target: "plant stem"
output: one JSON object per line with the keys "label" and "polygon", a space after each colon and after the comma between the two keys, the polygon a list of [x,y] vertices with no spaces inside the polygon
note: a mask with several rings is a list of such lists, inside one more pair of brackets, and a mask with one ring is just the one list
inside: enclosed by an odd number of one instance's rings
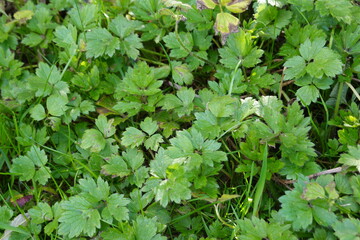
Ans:
{"label": "plant stem", "polygon": [[139,50],[145,52],[156,55],[163,57],[166,57],[166,55],[161,53],[157,52],[144,48],[143,48]]}
{"label": "plant stem", "polygon": [[242,61],[242,59],[240,59],[237,64],[234,70],[230,85],[228,95],[231,96],[233,88],[234,82],[237,72],[238,69]]}
{"label": "plant stem", "polygon": [[338,91],[335,107],[333,116],[334,118],[337,117],[341,101],[343,88],[344,84],[344,82],[339,82]]}
{"label": "plant stem", "polygon": [[354,94],[357,98],[360,102],[360,95],[359,94],[352,84],[348,82],[346,82],[346,83],[351,90],[352,90]]}
{"label": "plant stem", "polygon": [[268,151],[268,147],[266,143],[264,146],[264,147],[262,159],[262,169],[261,167],[260,177],[256,185],[256,190],[254,198],[253,216],[258,216],[258,212],[260,207],[260,203],[264,189],[266,180],[267,171],[268,171],[267,165]]}
{"label": "plant stem", "polygon": [[139,59],[147,62],[162,66],[165,66],[167,64],[160,62],[151,60],[146,58],[140,57],[138,57]]}

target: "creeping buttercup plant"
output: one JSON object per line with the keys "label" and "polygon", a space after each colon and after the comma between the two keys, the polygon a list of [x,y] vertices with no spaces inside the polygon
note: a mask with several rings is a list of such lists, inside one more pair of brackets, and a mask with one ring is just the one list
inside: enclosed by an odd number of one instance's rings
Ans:
{"label": "creeping buttercup plant", "polygon": [[344,0],[146,0],[92,1],[70,0],[31,1],[0,1],[0,232],[3,239],[150,239],[360,239],[360,113],[359,109],[360,93],[360,9],[358,1]]}

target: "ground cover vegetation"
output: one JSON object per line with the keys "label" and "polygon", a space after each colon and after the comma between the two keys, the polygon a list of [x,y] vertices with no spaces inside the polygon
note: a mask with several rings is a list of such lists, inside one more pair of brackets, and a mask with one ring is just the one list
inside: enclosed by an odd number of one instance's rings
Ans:
{"label": "ground cover vegetation", "polygon": [[2,239],[133,239],[139,240],[182,239],[342,239],[347,240],[360,239],[360,148],[359,141],[360,119],[359,103],[360,61],[360,9],[358,1],[342,0],[178,0],[59,0],[39,1],[12,0],[0,2],[0,84],[1,88],[0,111],[0,226]]}

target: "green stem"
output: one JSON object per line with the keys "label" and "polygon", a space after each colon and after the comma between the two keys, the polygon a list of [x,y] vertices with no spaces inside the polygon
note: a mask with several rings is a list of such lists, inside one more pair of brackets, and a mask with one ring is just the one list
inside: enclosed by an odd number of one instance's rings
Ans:
{"label": "green stem", "polygon": [[242,59],[240,59],[237,64],[234,70],[230,85],[228,95],[231,96],[233,88],[235,77],[237,73],[237,71],[242,61]]}
{"label": "green stem", "polygon": [[354,94],[357,98],[360,102],[360,95],[359,94],[352,84],[348,82],[346,82],[346,83],[351,90],[352,90]]}
{"label": "green stem", "polygon": [[229,224],[223,220],[219,213],[218,208],[218,204],[217,204],[215,205],[214,206],[215,212],[217,217],[220,221],[220,222],[229,227],[233,229],[235,228],[234,226]]}
{"label": "green stem", "polygon": [[165,66],[167,64],[160,62],[151,60],[146,58],[140,57],[138,57],[139,59],[147,62],[162,66]]}
{"label": "green stem", "polygon": [[268,170],[267,165],[268,151],[268,147],[266,143],[264,146],[264,147],[261,172],[260,173],[260,177],[256,185],[256,190],[254,198],[254,205],[253,212],[253,216],[258,216],[258,212],[260,207],[260,201],[261,201],[265,185],[267,172]]}
{"label": "green stem", "polygon": [[143,48],[139,50],[145,52],[156,55],[163,57],[165,57],[167,56],[161,53],[156,52],[145,48]]}
{"label": "green stem", "polygon": [[344,84],[344,82],[339,82],[338,91],[335,107],[334,112],[333,118],[334,116],[334,118],[337,117],[341,101],[343,88]]}
{"label": "green stem", "polygon": [[325,111],[326,117],[326,130],[328,126],[329,116],[329,112],[325,102],[322,96],[320,95],[322,94],[319,95],[323,106]]}
{"label": "green stem", "polygon": [[282,96],[284,96],[284,97],[288,103],[289,102],[290,102],[291,99],[290,98],[282,89],[281,92]]}

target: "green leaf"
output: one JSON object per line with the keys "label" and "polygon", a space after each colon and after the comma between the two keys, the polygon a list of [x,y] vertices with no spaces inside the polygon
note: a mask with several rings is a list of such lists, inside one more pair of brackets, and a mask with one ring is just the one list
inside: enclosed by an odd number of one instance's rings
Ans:
{"label": "green leaf", "polygon": [[143,132],[133,127],[128,127],[124,133],[123,132],[123,136],[121,139],[122,146],[123,145],[127,147],[132,147],[132,148],[140,146],[144,141],[146,136]]}
{"label": "green leaf", "polygon": [[169,156],[165,154],[165,152],[163,148],[162,149],[161,147],[156,155],[154,160],[150,161],[150,174],[158,178],[166,178],[166,173],[167,167],[174,161]]}
{"label": "green leaf", "polygon": [[65,111],[68,109],[67,104],[69,101],[68,102],[68,97],[65,95],[61,95],[53,94],[47,98],[46,105],[47,109],[49,113],[50,114],[54,116],[60,116],[64,115]]}
{"label": "green leaf", "polygon": [[99,152],[103,149],[105,148],[106,142],[106,141],[101,132],[95,129],[87,129],[83,135],[80,147],[84,149],[90,149],[91,152]]}
{"label": "green leaf", "polygon": [[33,178],[33,177],[35,173],[35,168],[34,164],[28,157],[24,156],[20,156],[20,157],[13,159],[13,163],[11,169],[10,167],[10,172],[20,174],[20,178],[18,178],[22,181],[28,181]]}
{"label": "green leaf", "polygon": [[170,200],[176,203],[180,203],[181,200],[187,200],[191,198],[191,191],[189,187],[191,185],[186,178],[181,178],[174,180],[170,179],[162,181],[159,186],[157,186],[154,190],[155,194],[156,192],[155,200],[160,202],[160,203],[163,207],[167,206]]}
{"label": "green leaf", "polygon": [[313,221],[312,211],[307,201],[301,197],[303,192],[304,180],[301,179],[300,182],[294,184],[295,189],[291,191],[286,191],[284,196],[280,197],[279,200],[281,203],[281,208],[279,214],[287,220],[292,222],[293,230],[297,231],[301,229],[306,229]]}
{"label": "green leaf", "polygon": [[289,24],[290,20],[292,16],[292,12],[281,9],[278,8],[269,4],[261,4],[257,7],[257,11],[255,15],[257,24],[257,28],[262,31],[259,33],[266,38],[269,38],[276,39],[279,34],[284,27]]}
{"label": "green leaf", "polygon": [[141,28],[143,24],[143,23],[139,21],[129,20],[124,17],[125,16],[119,15],[111,21],[109,25],[109,30],[111,31],[122,39],[130,35],[136,30]]}
{"label": "green leaf", "polygon": [[208,110],[204,111],[206,112],[199,112],[195,113],[196,120],[194,124],[194,127],[201,132],[204,137],[209,137],[207,138],[213,139],[219,136],[221,129],[219,125],[216,117]]}
{"label": "green leaf", "polygon": [[194,44],[193,41],[191,33],[187,32],[188,33],[181,32],[179,33],[179,37],[182,42],[182,45],[178,40],[176,34],[177,33],[171,32],[167,35],[163,39],[167,47],[171,49],[170,56],[170,57],[179,58],[187,57],[192,50]]}
{"label": "green leaf", "polygon": [[140,128],[150,136],[154,134],[158,129],[158,127],[157,122],[152,120],[152,118],[148,117],[146,118],[145,119],[145,120],[140,123]]}
{"label": "green leaf", "polygon": [[230,35],[226,45],[224,48],[220,48],[219,51],[221,57],[220,62],[226,67],[231,69],[235,69],[240,60],[240,65],[248,68],[253,67],[257,64],[261,62],[260,57],[263,55],[264,51],[256,47],[252,37],[251,33],[241,30],[241,31]]}
{"label": "green leaf", "polygon": [[[79,182],[79,187],[82,191],[82,196],[86,196],[87,200],[91,200],[91,202],[98,202],[104,200],[109,196],[110,188],[108,183],[101,178],[99,176],[96,182],[93,178],[80,179]],[[91,198],[88,197],[92,196],[91,197]]]}
{"label": "green leaf", "polygon": [[68,13],[70,17],[71,21],[79,30],[84,31],[96,26],[96,22],[98,14],[97,4],[86,4],[81,7],[82,8],[76,7],[71,9]]}
{"label": "green leaf", "polygon": [[164,142],[163,138],[160,134],[156,134],[154,135],[149,138],[144,142],[144,146],[148,149],[150,149],[154,151],[158,151],[156,150],[160,147],[160,143],[162,143]]}
{"label": "green leaf", "polygon": [[130,200],[126,198],[124,198],[124,195],[120,194],[112,194],[111,196],[107,198],[107,208],[111,214],[117,221],[122,222],[120,221],[125,221],[129,219],[129,211],[126,206],[130,203]]}
{"label": "green leaf", "polygon": [[46,116],[45,110],[43,106],[40,104],[35,105],[30,111],[30,114],[33,119],[37,121],[39,121],[43,120]]}
{"label": "green leaf", "polygon": [[337,217],[335,213],[329,210],[328,206],[321,206],[324,204],[322,204],[319,206],[316,205],[316,203],[315,201],[312,209],[313,211],[313,216],[315,221],[319,224],[326,227],[333,226],[334,223],[337,222]]}
{"label": "green leaf", "polygon": [[333,83],[334,82],[333,79],[326,77],[324,79],[324,77],[320,79],[318,78],[314,78],[313,81],[312,81],[315,86],[320,89],[323,90],[329,89]]}
{"label": "green leaf", "polygon": [[155,75],[156,71],[148,66],[145,62],[138,62],[133,68],[129,68],[123,80],[123,83],[118,85],[117,93],[122,94],[131,94],[139,96],[149,96],[154,95],[162,91],[159,89],[163,82],[157,80],[159,76]]}
{"label": "green leaf", "polygon": [[335,235],[340,238],[338,239],[345,240],[358,240],[359,238],[360,226],[360,222],[358,219],[350,218],[346,218],[341,222],[339,221],[335,223],[333,227],[335,231]]}
{"label": "green leaf", "polygon": [[235,108],[234,110],[233,104],[235,101],[236,100],[229,96],[224,96],[220,97],[215,97],[209,102],[208,106],[209,110],[213,113],[215,117],[227,117],[231,116],[234,112]]}
{"label": "green leaf", "polygon": [[137,240],[151,240],[156,234],[157,230],[156,223],[155,219],[150,219],[141,215],[137,217],[134,224],[135,234]]}
{"label": "green leaf", "polygon": [[20,180],[24,181],[28,181],[33,179],[43,185],[45,185],[50,177],[50,169],[44,165],[49,161],[44,151],[35,146],[32,146],[25,156],[21,156],[17,158],[13,159],[13,163],[11,169],[10,167],[10,172],[20,174]]}
{"label": "green leaf", "polygon": [[324,46],[326,42],[324,38],[318,38],[313,41],[311,41],[308,39],[302,44],[300,46],[299,51],[302,57],[307,61],[309,61],[315,57],[320,51]]}
{"label": "green leaf", "polygon": [[172,76],[174,80],[177,84],[184,85],[182,84],[188,85],[192,84],[194,77],[189,68],[188,65],[184,64],[182,64],[179,62],[172,62],[173,67],[172,72]]}
{"label": "green leaf", "polygon": [[335,178],[336,188],[340,193],[347,194],[349,195],[353,193],[349,180],[349,178],[343,174],[339,173],[335,175]]}
{"label": "green leaf", "polygon": [[60,223],[58,230],[59,234],[67,236],[71,238],[77,237],[83,234],[90,237],[95,235],[97,229],[99,229],[101,225],[100,221],[101,217],[98,210],[94,209],[92,204],[84,198],[80,196],[74,196],[68,200],[61,203],[61,205],[63,212],[58,220]]}
{"label": "green leaf", "polygon": [[320,94],[319,90],[313,85],[306,85],[308,86],[304,86],[297,90],[296,95],[301,101],[303,103],[306,105],[310,105],[311,102],[316,102]]}
{"label": "green leaf", "polygon": [[303,198],[307,200],[313,200],[319,198],[325,198],[325,191],[323,187],[318,183],[317,182],[314,182],[307,184],[305,189],[304,190],[303,194]]}
{"label": "green leaf", "polygon": [[75,27],[73,25],[69,24],[67,27],[63,26],[61,26],[57,27],[54,33],[55,39],[53,40],[58,46],[63,48],[71,54],[71,55],[74,54],[78,47],[77,42],[77,31]]}
{"label": "green leaf", "polygon": [[51,207],[50,207],[48,203],[43,202],[39,202],[37,205],[29,210],[29,213],[32,219],[33,222],[34,220],[34,223],[39,224],[52,220],[54,216],[53,217],[53,212]]}
{"label": "green leaf", "polygon": [[29,79],[30,88],[35,91],[35,96],[39,97],[40,96],[47,96],[51,94],[52,92],[56,91],[56,95],[61,94],[59,95],[64,95],[69,92],[69,88],[66,82],[61,81],[61,74],[58,69],[54,65],[50,67],[50,66],[45,63],[41,62],[40,61],[39,66],[36,70],[36,77]]}
{"label": "green leaf", "polygon": [[318,10],[319,11],[321,16],[331,15],[340,21],[342,21],[349,24],[352,20],[352,16],[351,11],[353,6],[352,5],[349,1],[345,0],[332,1],[330,0],[319,0],[317,1],[316,2],[316,10]]}
{"label": "green leaf", "polygon": [[44,37],[38,34],[32,32],[28,34],[23,39],[21,42],[24,44],[29,46],[30,47],[34,47],[38,45],[43,41],[44,41]]}
{"label": "green leaf", "polygon": [[179,115],[177,116],[181,117],[185,115],[190,115],[194,108],[194,103],[193,103],[195,96],[195,92],[192,88],[188,88],[184,87],[177,91],[177,96],[175,96],[171,94],[167,94],[161,103],[163,109],[168,110],[174,109],[174,111]]}
{"label": "green leaf", "polygon": [[0,215],[4,217],[0,220],[0,223],[7,223],[11,219],[13,215],[13,211],[7,206],[6,207],[5,205],[0,207]]}
{"label": "green leaf", "polygon": [[302,57],[298,56],[294,56],[286,61],[284,65],[286,68],[284,72],[285,76],[284,77],[285,80],[289,80],[299,78],[305,75],[306,71],[305,69],[306,65],[305,61]]}
{"label": "green leaf", "polygon": [[118,38],[112,36],[110,32],[103,28],[96,28],[86,33],[87,44],[86,45],[86,51],[87,49],[86,56],[87,58],[91,58],[93,57],[97,58],[104,55],[107,55],[111,57],[114,55],[115,51],[116,50],[120,49],[120,42]]}
{"label": "green leaf", "polygon": [[339,197],[339,195],[335,187],[336,187],[336,183],[333,181],[331,182],[325,186],[326,193],[327,193],[330,199],[338,199]]}
{"label": "green leaf", "polygon": [[85,114],[89,114],[91,112],[95,111],[95,108],[92,102],[88,100],[85,100],[81,102],[79,107],[81,112],[81,113]]}
{"label": "green leaf", "polygon": [[98,119],[95,120],[95,123],[98,128],[104,136],[106,138],[108,138],[115,134],[116,130],[114,126],[113,125],[114,119],[110,119],[108,122],[107,119],[104,115],[99,115]]}
{"label": "green leaf", "polygon": [[119,156],[115,156],[117,155],[113,156],[108,160],[108,163],[102,166],[102,172],[105,174],[109,175],[122,177],[127,176],[131,173],[127,166],[126,162]]}
{"label": "green leaf", "polygon": [[329,77],[334,77],[339,74],[342,73],[342,67],[343,65],[339,57],[335,52],[328,48],[323,48],[314,56],[314,61],[308,64],[306,68],[306,71],[312,76],[318,78],[322,78],[324,74],[325,75]]}
{"label": "green leaf", "polygon": [[236,221],[237,225],[236,227],[239,231],[238,239],[247,239],[251,240],[260,239],[281,239],[296,240],[297,238],[290,230],[291,225],[283,225],[276,222],[268,223],[262,219],[254,217],[252,219],[244,218],[246,219]]}
{"label": "green leaf", "polygon": [[120,43],[120,50],[122,54],[125,54],[134,60],[138,58],[139,54],[140,54],[139,49],[143,48],[143,44],[142,44],[141,40],[137,34],[131,34],[131,35],[127,37],[122,41]]}
{"label": "green leaf", "polygon": [[348,146],[348,153],[342,154],[341,155],[339,161],[339,163],[342,163],[349,166],[355,166],[360,173],[360,145],[355,146]]}
{"label": "green leaf", "polygon": [[129,148],[124,152],[122,154],[123,158],[125,159],[128,165],[131,169],[133,172],[142,166],[144,162],[144,157],[142,152],[134,148]]}

